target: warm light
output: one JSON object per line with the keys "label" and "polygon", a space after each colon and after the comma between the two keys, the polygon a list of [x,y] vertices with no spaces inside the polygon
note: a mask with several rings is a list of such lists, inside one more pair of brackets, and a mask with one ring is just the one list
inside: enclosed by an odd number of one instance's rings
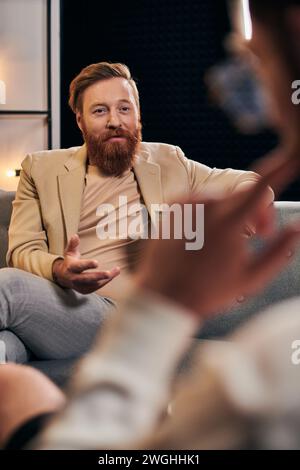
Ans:
{"label": "warm light", "polygon": [[6,104],[6,87],[4,81],[0,80],[0,104]]}
{"label": "warm light", "polygon": [[242,22],[243,20],[244,35],[246,40],[249,41],[252,39],[252,23],[249,5],[249,0],[242,0],[242,15],[243,17]]}
{"label": "warm light", "polygon": [[16,177],[17,175],[17,170],[12,169],[8,169],[10,170],[7,170],[6,175],[8,177]]}

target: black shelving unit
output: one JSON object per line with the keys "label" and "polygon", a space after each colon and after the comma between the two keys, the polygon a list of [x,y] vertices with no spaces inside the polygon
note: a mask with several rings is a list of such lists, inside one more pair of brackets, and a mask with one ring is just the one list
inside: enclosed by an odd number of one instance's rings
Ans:
{"label": "black shelving unit", "polygon": [[48,128],[48,149],[52,149],[52,106],[51,102],[52,98],[51,77],[51,0],[47,0],[47,24],[46,28],[47,40],[47,109],[45,110],[0,110],[0,117],[4,115],[40,115],[44,115],[47,120]]}

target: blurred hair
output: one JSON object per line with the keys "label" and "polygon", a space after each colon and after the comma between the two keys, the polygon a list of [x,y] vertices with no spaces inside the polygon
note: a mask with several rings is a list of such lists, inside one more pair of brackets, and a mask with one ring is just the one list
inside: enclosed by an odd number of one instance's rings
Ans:
{"label": "blurred hair", "polygon": [[262,21],[266,23],[272,23],[277,16],[277,18],[281,15],[289,8],[293,6],[300,6],[300,0],[249,0],[249,4],[251,13],[256,19]]}
{"label": "blurred hair", "polygon": [[298,78],[300,74],[300,51],[298,41],[294,38],[292,28],[288,21],[289,20],[288,15],[289,10],[294,7],[300,7],[300,0],[249,0],[249,5],[252,18],[261,23],[264,27],[268,29],[272,35],[274,44],[276,48],[283,58],[293,77]]}

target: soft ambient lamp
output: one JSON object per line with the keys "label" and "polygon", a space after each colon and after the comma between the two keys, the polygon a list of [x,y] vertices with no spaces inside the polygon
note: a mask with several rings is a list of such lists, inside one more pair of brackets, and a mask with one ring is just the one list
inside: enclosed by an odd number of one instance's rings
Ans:
{"label": "soft ambient lamp", "polygon": [[6,104],[6,87],[4,81],[0,80],[0,104]]}

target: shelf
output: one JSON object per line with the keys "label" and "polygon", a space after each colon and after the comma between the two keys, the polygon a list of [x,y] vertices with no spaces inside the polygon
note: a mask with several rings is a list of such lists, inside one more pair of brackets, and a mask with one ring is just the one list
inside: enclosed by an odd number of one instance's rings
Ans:
{"label": "shelf", "polygon": [[47,119],[48,131],[48,149],[52,149],[52,110],[51,101],[52,97],[51,80],[51,0],[47,0],[46,31],[47,43],[47,105],[49,109],[45,110],[10,110],[0,109],[0,116],[30,116],[39,115],[43,116]]}

